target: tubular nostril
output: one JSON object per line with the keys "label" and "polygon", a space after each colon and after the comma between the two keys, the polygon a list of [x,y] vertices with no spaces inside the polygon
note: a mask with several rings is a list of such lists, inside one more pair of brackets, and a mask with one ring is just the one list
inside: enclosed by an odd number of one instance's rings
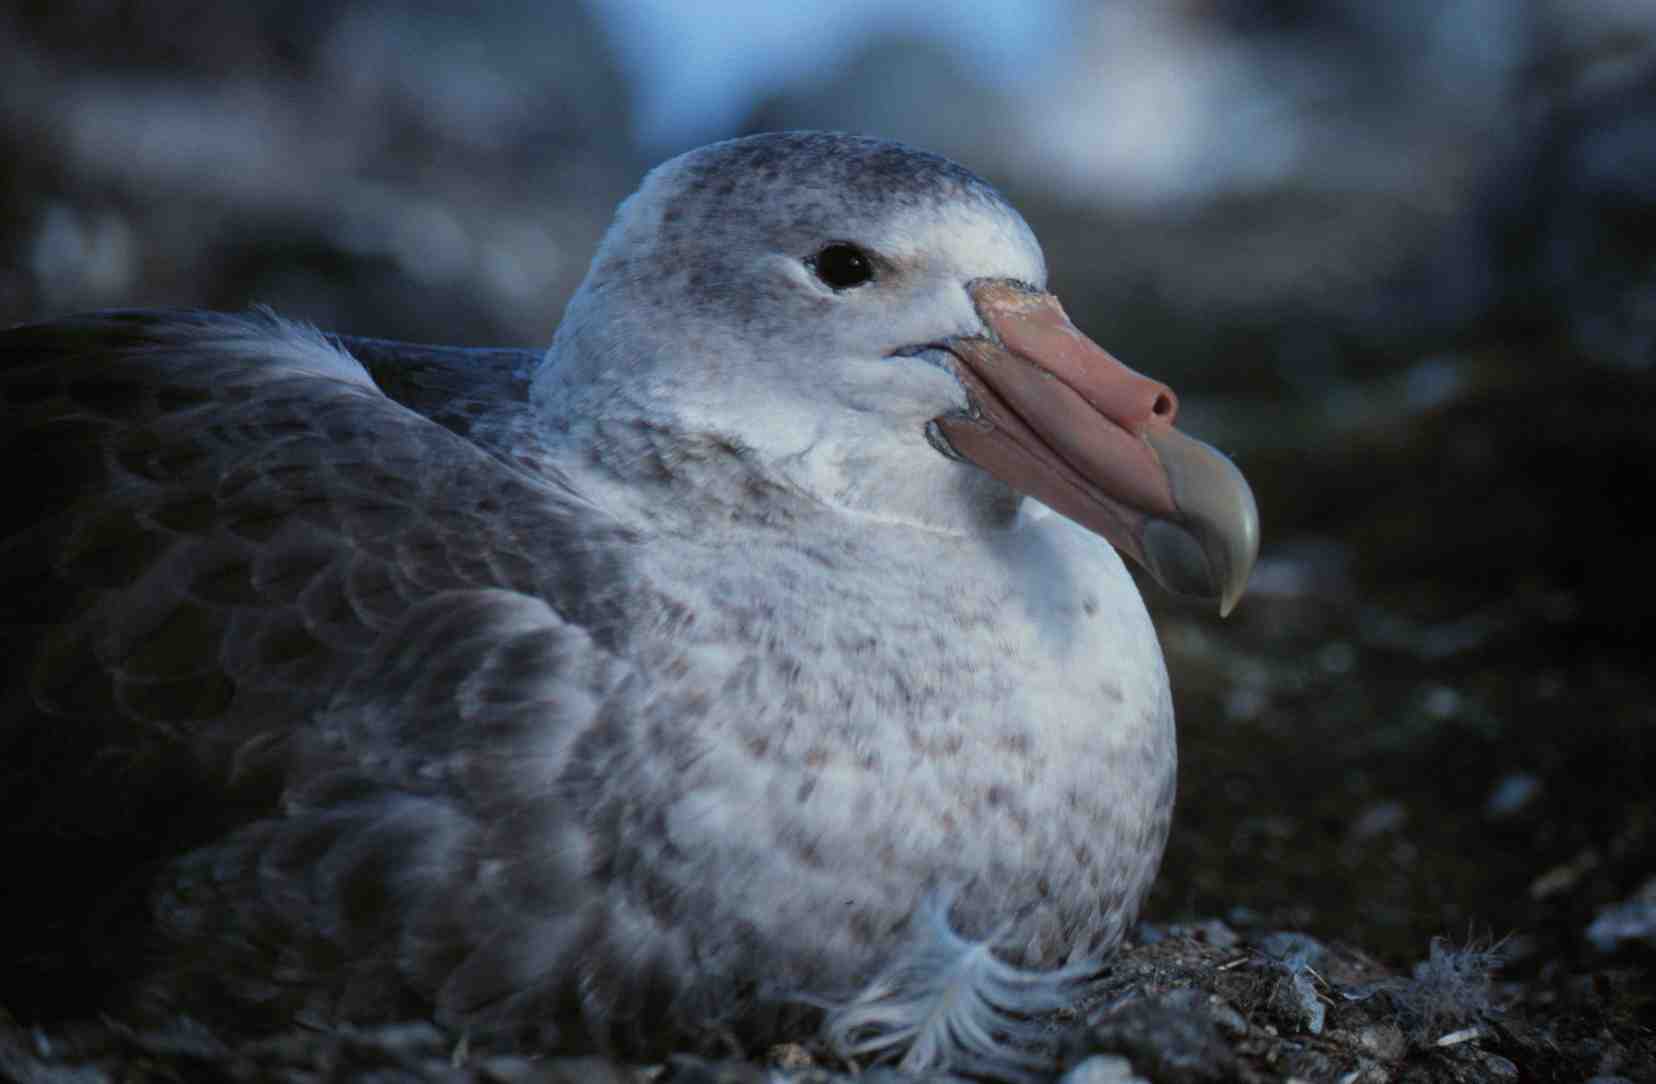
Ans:
{"label": "tubular nostril", "polygon": [[1171,391],[1164,389],[1156,395],[1151,408],[1151,413],[1154,418],[1171,423],[1175,419],[1177,411],[1177,400]]}

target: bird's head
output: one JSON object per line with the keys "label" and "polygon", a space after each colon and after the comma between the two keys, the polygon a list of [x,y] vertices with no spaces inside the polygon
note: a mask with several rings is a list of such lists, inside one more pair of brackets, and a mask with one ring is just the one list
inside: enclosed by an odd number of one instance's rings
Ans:
{"label": "bird's head", "polygon": [[947,528],[968,526],[1028,495],[1104,537],[1175,593],[1211,599],[1226,613],[1241,595],[1258,549],[1258,515],[1250,489],[1230,460],[1176,429],[1177,400],[1169,388],[1128,368],[1077,330],[1046,286],[1045,257],[1025,221],[990,185],[948,160],[890,142],[821,133],[776,133],[714,144],[661,165],[622,207],[568,311],[535,388],[547,410],[650,414],[684,430],[717,433],[750,450],[803,490],[853,512]]}

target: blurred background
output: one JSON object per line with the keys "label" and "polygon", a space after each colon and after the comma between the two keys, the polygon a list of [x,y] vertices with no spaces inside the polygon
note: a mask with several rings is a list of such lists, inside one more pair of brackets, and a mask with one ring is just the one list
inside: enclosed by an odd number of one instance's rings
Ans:
{"label": "blurred background", "polygon": [[1300,928],[1406,964],[1435,936],[1508,936],[1509,967],[1537,974],[1656,960],[1656,678],[1651,672],[1652,361],[1656,361],[1656,5],[1647,0],[1044,0],[1015,4],[938,0],[624,2],[292,0],[13,0],[0,9],[0,326],[99,307],[267,305],[335,331],[457,344],[544,345],[613,208],[653,162],[700,143],[768,128],[832,128],[900,139],[952,156],[1002,187],[1046,242],[1054,286],[1079,324],[1120,356],[1180,390],[1186,425],[1236,457],[1260,495],[1267,545],[1249,598],[1227,624],[1148,591],[1163,635],[1181,706],[1181,810],[1151,920]]}

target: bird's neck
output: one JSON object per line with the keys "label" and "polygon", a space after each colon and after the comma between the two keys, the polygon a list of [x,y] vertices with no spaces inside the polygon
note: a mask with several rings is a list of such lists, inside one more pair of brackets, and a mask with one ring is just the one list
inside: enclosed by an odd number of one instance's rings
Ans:
{"label": "bird's neck", "polygon": [[950,461],[924,443],[923,436],[907,442],[877,433],[852,433],[843,438],[819,432],[793,448],[760,448],[716,427],[689,423],[662,411],[631,406],[612,398],[604,411],[562,411],[553,427],[552,448],[561,468],[582,491],[625,520],[658,530],[698,534],[725,524],[792,529],[808,521],[825,520],[849,526],[898,527],[957,534],[1001,533],[1017,524],[1022,498],[987,474],[967,464]]}

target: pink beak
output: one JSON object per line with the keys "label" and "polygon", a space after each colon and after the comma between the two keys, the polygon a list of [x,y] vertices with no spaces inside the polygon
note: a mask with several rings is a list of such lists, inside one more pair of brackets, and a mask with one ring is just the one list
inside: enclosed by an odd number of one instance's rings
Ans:
{"label": "pink beak", "polygon": [[968,391],[974,412],[937,417],[933,424],[959,456],[1101,536],[1143,565],[1162,585],[1174,593],[1217,601],[1222,615],[1229,613],[1244,591],[1259,548],[1258,513],[1250,487],[1230,459],[1173,428],[1178,403],[1170,388],[1131,370],[1076,329],[1054,296],[1001,280],[977,280],[967,288],[991,337],[959,338],[946,344],[958,362],[955,374]]}

